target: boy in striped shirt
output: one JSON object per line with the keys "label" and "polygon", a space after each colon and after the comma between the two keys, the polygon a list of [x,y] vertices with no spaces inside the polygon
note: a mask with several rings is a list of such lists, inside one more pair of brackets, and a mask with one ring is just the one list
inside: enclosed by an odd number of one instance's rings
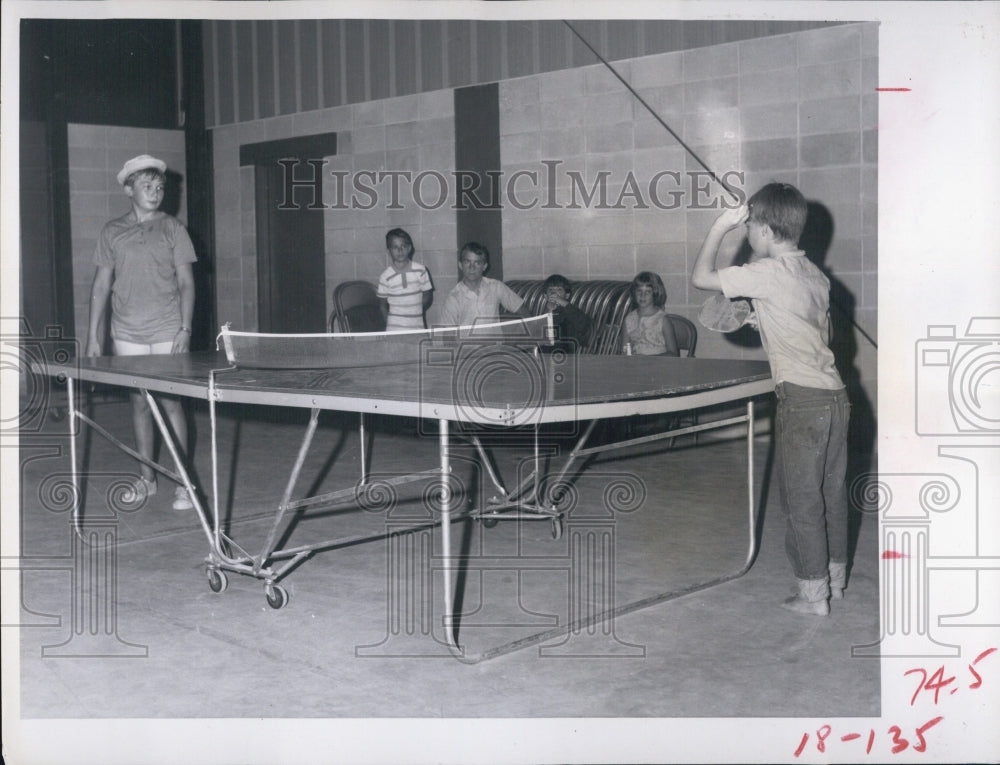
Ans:
{"label": "boy in striped shirt", "polygon": [[425,328],[424,314],[431,304],[433,287],[429,273],[424,265],[412,261],[414,247],[410,235],[402,228],[395,228],[386,233],[386,247],[392,263],[380,275],[377,292],[383,312],[386,316],[386,331]]}

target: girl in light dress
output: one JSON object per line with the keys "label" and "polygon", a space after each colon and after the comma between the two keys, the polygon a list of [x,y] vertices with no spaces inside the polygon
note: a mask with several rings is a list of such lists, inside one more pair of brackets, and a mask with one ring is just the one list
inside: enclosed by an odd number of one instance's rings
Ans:
{"label": "girl in light dress", "polygon": [[636,308],[626,316],[622,351],[629,354],[644,355],[664,355],[679,356],[678,344],[673,327],[664,309],[667,295],[663,282],[657,274],[644,270],[635,276],[632,283],[631,292]]}

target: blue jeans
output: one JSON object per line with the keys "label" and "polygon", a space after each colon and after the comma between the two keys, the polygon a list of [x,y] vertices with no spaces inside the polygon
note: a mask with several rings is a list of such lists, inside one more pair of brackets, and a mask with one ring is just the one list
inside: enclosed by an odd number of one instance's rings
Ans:
{"label": "blue jeans", "polygon": [[828,577],[828,562],[847,562],[848,511],[846,486],[847,436],[850,407],[845,389],[828,390],[781,383],[776,388],[778,401],[776,425],[776,474],[783,505],[787,516],[786,551],[797,579],[812,580]]}

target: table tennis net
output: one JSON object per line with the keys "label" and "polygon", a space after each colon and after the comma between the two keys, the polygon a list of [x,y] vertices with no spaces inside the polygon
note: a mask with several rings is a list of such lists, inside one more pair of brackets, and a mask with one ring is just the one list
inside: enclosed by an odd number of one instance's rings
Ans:
{"label": "table tennis net", "polygon": [[527,351],[553,344],[554,332],[551,313],[535,317],[502,321],[478,321],[472,325],[452,326],[437,326],[430,329],[371,333],[282,334],[232,331],[229,324],[223,326],[219,335],[229,363],[244,368],[304,369],[377,366],[418,363],[436,349],[448,349],[477,351],[490,344],[519,347]]}

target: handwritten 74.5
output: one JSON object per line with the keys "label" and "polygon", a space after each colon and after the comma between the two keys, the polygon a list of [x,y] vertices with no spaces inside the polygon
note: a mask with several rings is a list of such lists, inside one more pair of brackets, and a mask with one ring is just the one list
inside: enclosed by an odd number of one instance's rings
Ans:
{"label": "handwritten 74.5", "polygon": [[[934,692],[933,704],[938,704],[940,691],[955,682],[956,676],[945,676],[945,669],[943,665],[929,675],[925,668],[915,668],[905,671],[903,676],[914,675],[920,675],[920,681],[910,701],[910,706],[914,705],[922,691]],[[978,655],[968,666],[968,671],[976,679],[967,687],[974,690],[979,688],[982,684],[982,677],[974,668],[980,661],[995,652],[997,648],[990,648]],[[950,689],[949,695],[953,695],[959,690],[960,686],[956,685]]]}
{"label": "handwritten 74.5", "polygon": [[[955,683],[958,679],[956,675],[946,675],[944,664],[932,672],[922,667],[910,669],[903,673],[904,677],[914,675],[919,678],[919,683],[910,699],[910,707],[914,706],[923,693],[933,694],[932,704],[936,706],[939,702],[942,690],[948,688],[948,696],[954,695],[962,686]],[[912,748],[915,752],[926,752],[927,744],[924,734],[944,720],[944,716],[937,715],[914,729]],[[887,728],[886,732],[890,739],[892,754],[898,754],[911,746],[911,741],[903,735],[903,729],[897,725],[892,725]],[[974,668],[982,660],[996,652],[997,648],[989,648],[978,655],[967,667],[971,681],[966,687],[972,691],[981,687],[983,682],[982,675]],[[828,723],[815,730],[817,752],[826,753],[833,729]],[[808,744],[811,734],[804,732],[793,754],[796,758],[802,754]],[[871,753],[876,740],[876,731],[871,727],[867,732],[865,753]],[[863,733],[851,731],[838,736],[841,742],[849,742],[862,739]]]}

